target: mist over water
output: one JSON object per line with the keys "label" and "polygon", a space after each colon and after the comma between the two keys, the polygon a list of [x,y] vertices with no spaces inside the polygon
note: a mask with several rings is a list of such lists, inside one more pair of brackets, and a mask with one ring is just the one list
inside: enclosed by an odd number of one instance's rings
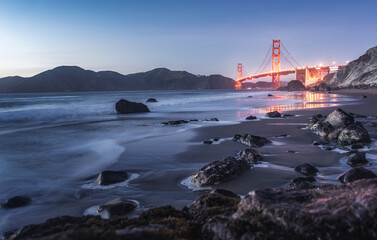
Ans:
{"label": "mist over water", "polygon": [[[269,111],[287,111],[297,109],[333,106],[346,99],[335,94],[309,93],[288,93],[272,92],[273,97],[267,97],[268,91],[204,90],[196,91],[142,91],[87,93],[6,94],[0,96],[0,201],[13,196],[24,195],[31,197],[32,202],[29,206],[13,209],[0,209],[0,233],[28,224],[41,222],[51,217],[62,215],[81,215],[90,207],[121,196],[136,200],[145,207],[169,204],[179,207],[198,196],[189,189],[181,186],[179,182],[192,174],[192,170],[202,165],[173,162],[173,156],[185,150],[193,133],[190,129],[205,126],[231,124],[242,121],[251,114],[261,118]],[[90,188],[99,172],[109,169],[114,170],[125,170],[137,178],[123,185],[107,189]],[[147,103],[151,113],[120,115],[116,114],[115,103],[122,98],[132,101],[144,102],[151,97],[156,98],[158,103]],[[198,119],[199,121],[177,126],[163,126],[161,121]],[[201,121],[217,117],[220,122]]]}

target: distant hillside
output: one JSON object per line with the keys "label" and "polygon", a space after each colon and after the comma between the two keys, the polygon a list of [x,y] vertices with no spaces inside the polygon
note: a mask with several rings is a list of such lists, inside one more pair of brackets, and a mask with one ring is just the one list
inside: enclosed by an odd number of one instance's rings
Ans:
{"label": "distant hillside", "polygon": [[257,81],[259,82],[249,82],[243,83],[243,88],[254,88],[267,89],[271,88],[271,82]]}
{"label": "distant hillside", "polygon": [[96,72],[84,69],[74,66],[62,66],[41,73],[30,78],[16,77],[10,77],[0,78],[0,93],[19,93],[42,92],[77,92],[100,91],[144,90],[163,90],[196,89],[234,89],[234,80],[219,75],[199,76],[183,71],[174,71],[164,68],[159,68],[146,72],[124,75],[116,72],[108,71],[104,71]]}
{"label": "distant hillside", "polygon": [[363,55],[356,60],[352,61],[346,66],[337,72],[333,77],[326,81],[331,87],[348,88],[377,88],[377,46],[370,49]]}

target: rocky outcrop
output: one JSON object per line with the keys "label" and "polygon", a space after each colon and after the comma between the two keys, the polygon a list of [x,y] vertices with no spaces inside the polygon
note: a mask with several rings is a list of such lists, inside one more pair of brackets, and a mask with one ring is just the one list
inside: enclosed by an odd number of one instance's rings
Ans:
{"label": "rocky outcrop", "polygon": [[30,205],[31,199],[29,197],[21,196],[14,196],[16,197],[12,197],[4,201],[1,205],[4,208],[16,208],[28,205],[29,203]]}
{"label": "rocky outcrop", "polygon": [[290,189],[309,189],[318,187],[315,184],[316,181],[314,177],[298,177],[294,179],[290,182],[290,183],[288,187]]}
{"label": "rocky outcrop", "polygon": [[366,164],[368,162],[365,156],[366,154],[362,152],[356,151],[352,151],[354,152],[350,152],[345,158],[344,161],[349,165],[352,167],[354,167]]}
{"label": "rocky outcrop", "polygon": [[141,113],[150,112],[147,106],[142,103],[131,102],[127,100],[123,99],[121,99],[116,103],[115,107],[118,114],[124,114],[137,113]]}
{"label": "rocky outcrop", "polygon": [[307,90],[303,83],[299,80],[293,80],[289,82],[288,82],[287,86],[284,87],[280,87],[276,90],[281,91],[305,91]]}
{"label": "rocky outcrop", "polygon": [[231,192],[219,189],[210,194],[204,194],[181,210],[168,206],[153,208],[141,213],[139,217],[130,219],[125,217],[102,219],[97,216],[72,217],[66,216],[49,219],[44,223],[27,226],[15,232],[10,238],[14,240],[27,239],[127,239],[227,239],[231,240],[244,239],[375,239],[377,235],[377,179],[364,179],[347,184],[302,190],[288,189],[268,189],[254,190],[242,198]]}
{"label": "rocky outcrop", "polygon": [[271,143],[271,141],[264,137],[257,136],[249,134],[244,134],[243,136],[238,134],[235,134],[233,138],[233,141],[239,142],[250,147],[261,147],[267,144]]}
{"label": "rocky outcrop", "polygon": [[281,113],[278,112],[278,111],[275,111],[271,112],[266,113],[265,117],[266,115],[266,117],[275,118],[281,117]]}
{"label": "rocky outcrop", "polygon": [[127,172],[123,171],[102,171],[97,178],[97,183],[100,185],[108,185],[117,183],[122,182],[128,179],[129,178],[129,174]]}
{"label": "rocky outcrop", "polygon": [[245,120],[254,120],[258,118],[255,116],[249,116],[245,118],[247,119]]}
{"label": "rocky outcrop", "polygon": [[172,121],[163,122],[160,124],[167,125],[178,125],[190,122],[191,121],[183,120],[170,120]]}
{"label": "rocky outcrop", "polygon": [[240,160],[245,160],[250,164],[256,164],[263,160],[263,156],[257,151],[253,149],[246,149],[241,151],[240,151],[238,155]]}
{"label": "rocky outcrop", "polygon": [[145,102],[153,103],[158,102],[155,98],[150,98]]}
{"label": "rocky outcrop", "polygon": [[372,178],[376,178],[377,176],[372,172],[362,167],[356,167],[358,168],[353,168],[350,170],[346,172],[339,175],[338,180],[343,183],[347,183],[362,179]]}
{"label": "rocky outcrop", "polygon": [[117,198],[100,205],[99,204],[98,211],[99,213],[108,215],[110,217],[122,216],[125,215],[130,212],[138,206],[135,202],[129,200],[118,198]]}
{"label": "rocky outcrop", "polygon": [[312,117],[312,122],[305,128],[312,131],[318,135],[322,138],[329,141],[334,141],[341,145],[366,144],[371,142],[370,136],[365,128],[358,122],[354,123],[354,117],[346,112],[339,108],[330,113],[326,118],[320,114],[318,114]]}
{"label": "rocky outcrop", "polygon": [[237,159],[233,157],[228,157],[222,160],[213,161],[197,171],[193,176],[191,182],[195,185],[199,187],[215,185],[219,184],[232,177],[234,177],[244,170],[249,169],[250,166],[247,160],[241,159]]}
{"label": "rocky outcrop", "polygon": [[377,47],[372,47],[374,48],[369,49],[366,53],[357,59],[349,63],[349,64],[338,71],[335,76],[326,82],[332,87],[347,88],[373,88],[377,87]]}
{"label": "rocky outcrop", "polygon": [[305,164],[302,164],[295,166],[294,170],[306,176],[314,176],[320,171],[317,168],[312,165],[308,163],[303,163]]}

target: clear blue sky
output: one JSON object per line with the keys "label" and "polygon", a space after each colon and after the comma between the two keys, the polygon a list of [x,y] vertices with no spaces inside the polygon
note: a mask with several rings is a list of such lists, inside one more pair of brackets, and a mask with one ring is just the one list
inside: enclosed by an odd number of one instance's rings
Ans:
{"label": "clear blue sky", "polygon": [[0,0],[0,77],[11,75],[29,76],[60,65],[77,65],[87,69],[98,70],[113,70],[125,74],[149,70],[158,67],[166,67],[173,70],[185,70],[197,74],[210,74],[217,73],[234,78],[237,62],[242,62],[248,73],[254,72],[260,65],[273,39],[281,39],[294,57],[303,65],[330,64],[334,61],[340,63],[357,58],[369,48],[377,45],[377,0],[343,1],[279,0],[260,1],[246,0],[233,1],[211,0],[126,0],[122,1],[112,0]]}

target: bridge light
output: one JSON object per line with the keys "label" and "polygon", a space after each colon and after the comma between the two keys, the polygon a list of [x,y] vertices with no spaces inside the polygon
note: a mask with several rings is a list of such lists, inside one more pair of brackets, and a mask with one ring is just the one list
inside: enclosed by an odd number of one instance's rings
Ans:
{"label": "bridge light", "polygon": [[319,66],[322,67],[323,65],[324,64],[320,63]]}
{"label": "bridge light", "polygon": [[333,65],[337,64],[335,63],[337,62],[333,61]]}
{"label": "bridge light", "polygon": [[347,64],[351,61],[349,61],[347,59],[346,64]]}

